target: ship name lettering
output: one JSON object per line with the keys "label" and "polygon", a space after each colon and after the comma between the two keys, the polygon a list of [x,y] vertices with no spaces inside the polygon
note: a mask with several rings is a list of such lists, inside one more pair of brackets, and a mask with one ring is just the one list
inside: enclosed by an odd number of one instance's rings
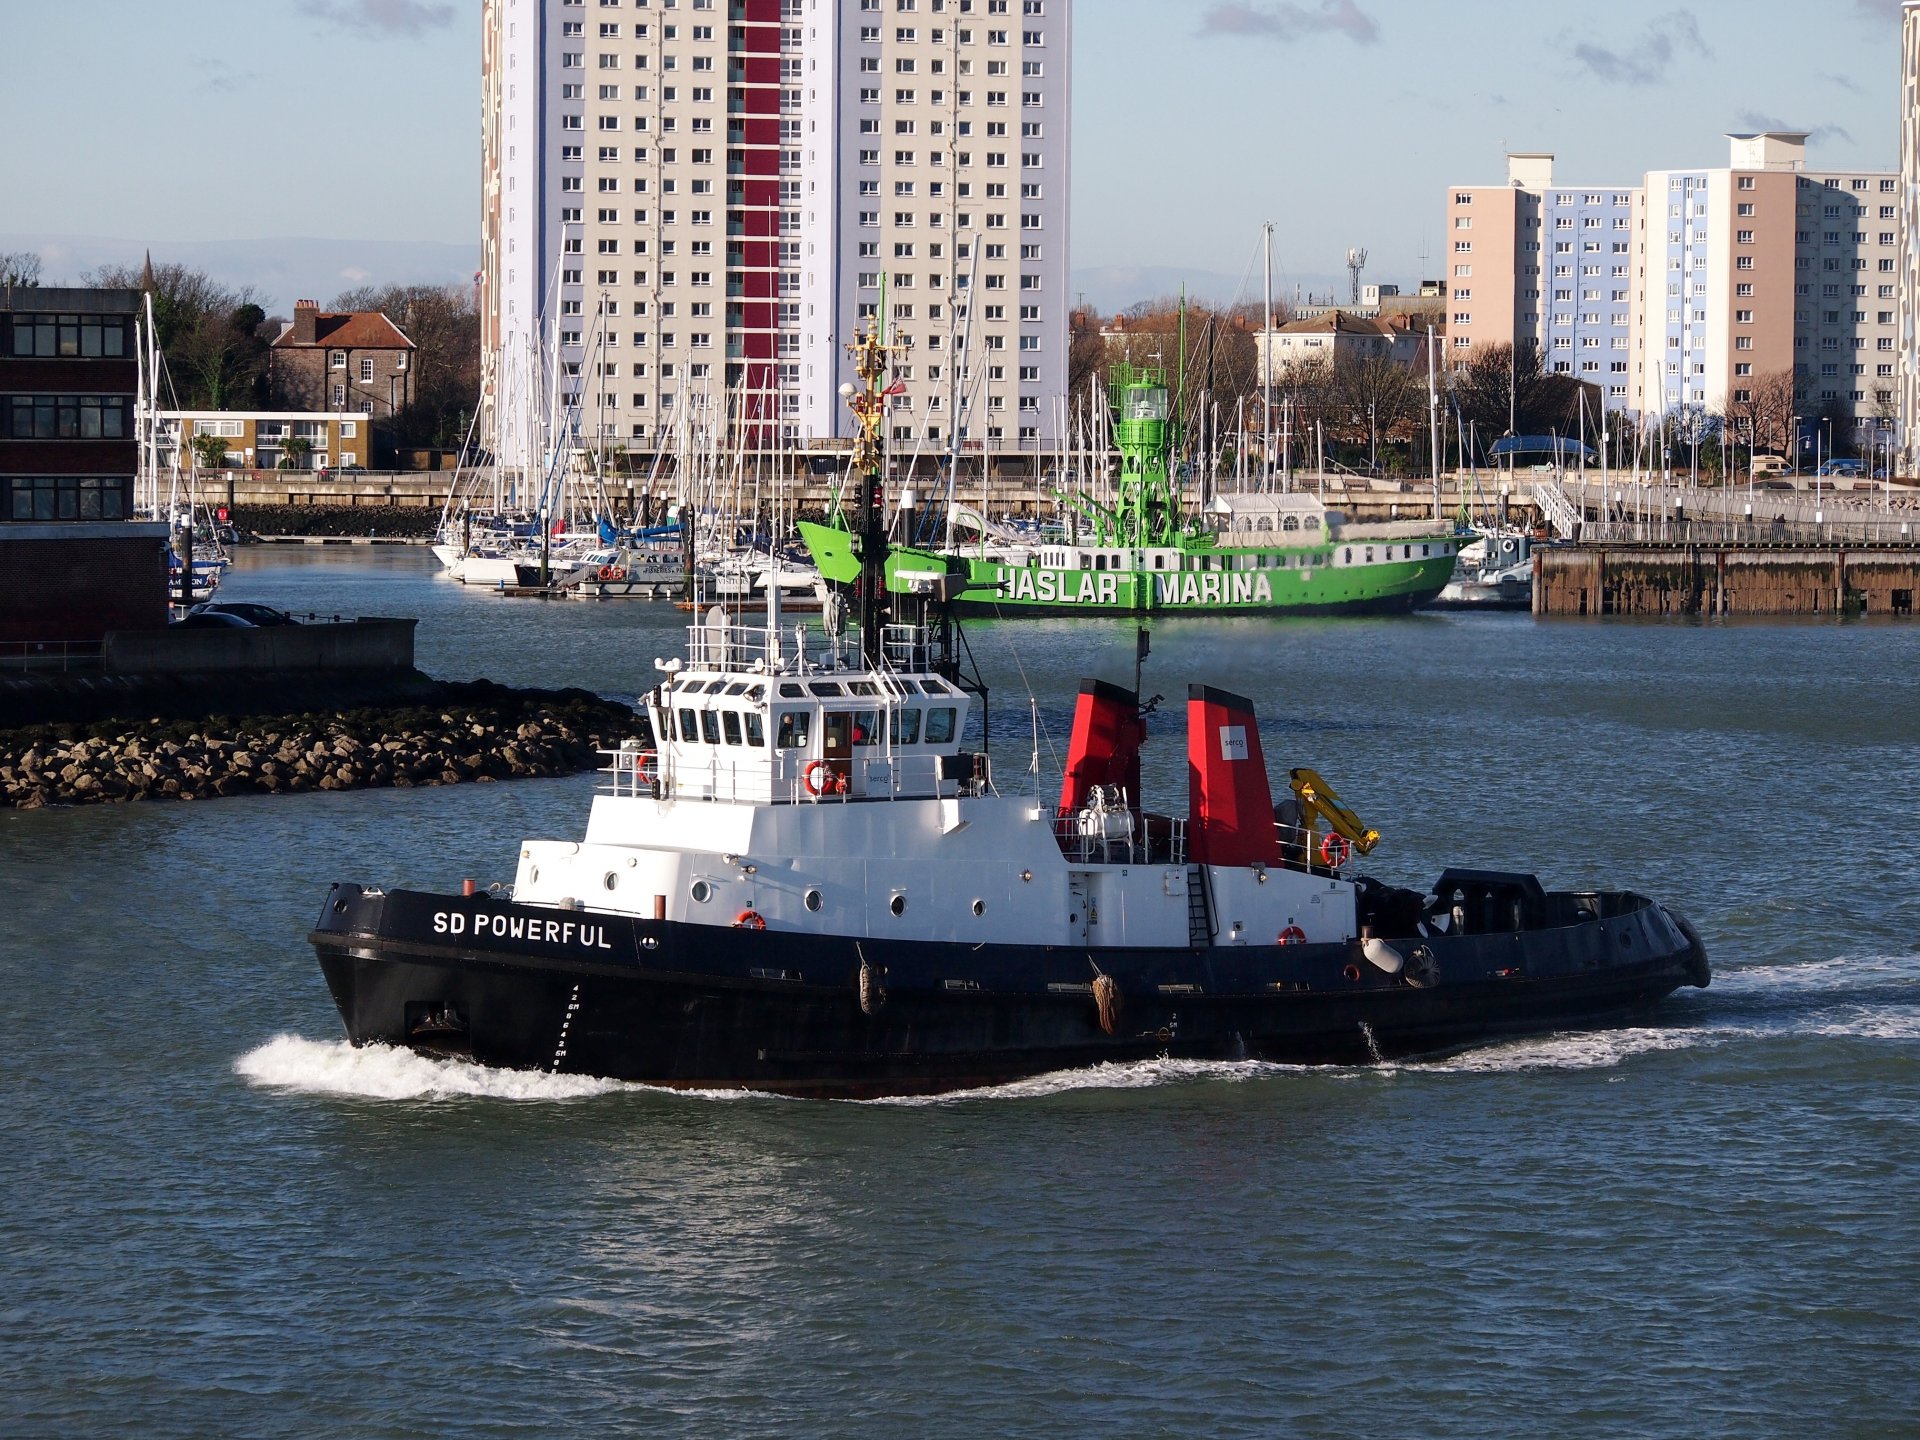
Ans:
{"label": "ship name lettering", "polygon": [[437,911],[433,917],[433,932],[438,935],[485,935],[505,939],[523,939],[554,945],[575,945],[587,949],[613,950],[604,926],[570,921],[533,919],[501,913],[477,913],[470,916],[460,912]]}
{"label": "ship name lettering", "polygon": [[1155,576],[1155,602],[1162,606],[1210,604],[1231,604],[1270,603],[1273,597],[1269,579],[1262,574],[1182,572]]}

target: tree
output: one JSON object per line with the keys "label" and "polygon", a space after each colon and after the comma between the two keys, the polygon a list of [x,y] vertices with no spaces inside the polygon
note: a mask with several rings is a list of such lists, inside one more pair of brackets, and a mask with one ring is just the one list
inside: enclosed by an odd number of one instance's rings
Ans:
{"label": "tree", "polygon": [[281,457],[277,468],[284,470],[304,469],[304,462],[312,450],[312,442],[305,437],[291,436],[283,442]]}
{"label": "tree", "polygon": [[36,288],[41,284],[42,260],[36,252],[0,252],[0,288]]}
{"label": "tree", "polygon": [[[264,314],[251,287],[229,288],[203,272],[176,263],[152,266],[152,296],[155,327],[173,403],[183,409],[256,409],[265,403],[269,340]],[[83,274],[87,286],[136,290],[145,288],[145,272],[130,266],[104,266]],[[163,384],[162,404],[169,398]]]}
{"label": "tree", "polygon": [[1382,350],[1341,358],[1330,375],[1330,401],[1333,414],[1343,422],[1334,425],[1334,434],[1354,448],[1363,447],[1370,463],[1379,447],[1398,439],[1411,441],[1417,432],[1424,432],[1426,375]]}
{"label": "tree", "polygon": [[1452,390],[1462,418],[1473,428],[1483,448],[1506,434],[1523,435],[1557,427],[1552,424],[1556,409],[1537,343],[1528,338],[1517,345],[1495,344],[1474,347],[1465,365],[1452,374]]}
{"label": "tree", "polygon": [[194,434],[189,442],[198,467],[205,469],[219,469],[224,463],[224,458],[229,448],[227,438],[209,434]]}
{"label": "tree", "polygon": [[1735,432],[1748,438],[1755,449],[1784,455],[1789,448],[1791,423],[1800,397],[1800,387],[1793,371],[1789,367],[1758,377],[1747,391],[1748,399],[1731,398],[1725,407],[1725,413]]}
{"label": "tree", "polygon": [[1070,339],[1068,377],[1068,395],[1074,397],[1084,396],[1090,384],[1103,381],[1106,369],[1106,344],[1099,317],[1091,311],[1079,308],[1070,316]]}

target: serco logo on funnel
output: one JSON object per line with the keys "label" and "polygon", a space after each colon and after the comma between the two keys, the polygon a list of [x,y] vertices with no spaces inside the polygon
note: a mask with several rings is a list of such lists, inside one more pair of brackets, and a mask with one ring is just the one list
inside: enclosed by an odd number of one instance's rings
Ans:
{"label": "serco logo on funnel", "polygon": [[1226,760],[1245,760],[1250,758],[1245,727],[1238,725],[1220,726],[1221,759]]}

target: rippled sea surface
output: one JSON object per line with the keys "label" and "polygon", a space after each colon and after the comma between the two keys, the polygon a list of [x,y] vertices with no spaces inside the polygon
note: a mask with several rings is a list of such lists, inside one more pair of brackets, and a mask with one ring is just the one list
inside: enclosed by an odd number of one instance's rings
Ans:
{"label": "rippled sea surface", "polygon": [[[1148,771],[1159,804],[1184,809],[1184,685],[1200,680],[1257,698],[1270,768],[1311,764],[1386,838],[1368,866],[1390,880],[1426,883],[1447,863],[1536,869],[1550,885],[1603,882],[1647,890],[1685,910],[1707,939],[1717,976],[1619,1031],[1531,1038],[1378,1069],[1158,1064],[1079,1072],[928,1102],[829,1105],[510,1074],[347,1045],[304,936],[330,879],[433,886],[509,876],[518,839],[578,835],[594,779],[0,814],[0,1434],[183,1436],[1540,1436],[1920,1435],[1920,626],[1887,624],[1640,624],[1430,616],[1390,622],[1170,623],[1156,632],[1146,685],[1169,696]],[[685,623],[669,606],[514,603],[443,583],[424,552],[249,551],[226,593],[311,611],[420,616],[419,657],[431,673],[639,693]],[[970,630],[990,682],[999,783],[1015,788],[1033,750],[1052,785],[1079,676],[1132,679],[1128,626],[1025,621]]]}

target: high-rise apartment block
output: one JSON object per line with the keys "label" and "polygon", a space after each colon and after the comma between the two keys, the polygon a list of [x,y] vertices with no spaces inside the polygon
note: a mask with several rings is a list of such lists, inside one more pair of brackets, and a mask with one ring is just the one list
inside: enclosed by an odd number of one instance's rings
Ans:
{"label": "high-rise apartment block", "polygon": [[1510,154],[1507,186],[1454,187],[1449,191],[1448,236],[1451,246],[1448,346],[1457,363],[1478,346],[1534,341],[1549,372],[1573,375],[1604,388],[1611,402],[1624,403],[1630,310],[1630,242],[1635,191],[1626,187],[1566,187],[1553,185],[1551,154]]}
{"label": "high-rise apartment block", "polygon": [[1920,472],[1920,0],[1906,0],[1902,12],[1900,159],[1898,206],[1901,243],[1899,299],[1896,311],[1898,442],[1904,475]]}
{"label": "high-rise apartment block", "polygon": [[1547,369],[1600,385],[1607,409],[1645,422],[1685,412],[1740,413],[1769,378],[1791,373],[1803,422],[1825,417],[1853,445],[1872,444],[1890,422],[1895,396],[1899,250],[1896,177],[1887,172],[1818,172],[1807,169],[1803,132],[1732,135],[1726,168],[1651,171],[1635,187],[1555,187],[1548,155],[1511,155],[1507,187],[1450,187],[1448,194],[1449,235],[1453,246],[1448,349],[1458,363],[1478,345],[1535,339]]}
{"label": "high-rise apartment block", "polygon": [[751,442],[795,443],[849,433],[837,387],[852,374],[845,347],[884,304],[889,337],[908,346],[889,428],[895,442],[944,448],[957,422],[967,442],[992,450],[1038,449],[1066,380],[1071,0],[486,0],[483,307],[490,398],[507,448],[555,393],[576,396],[584,436],[652,449],[683,416],[718,410]]}

